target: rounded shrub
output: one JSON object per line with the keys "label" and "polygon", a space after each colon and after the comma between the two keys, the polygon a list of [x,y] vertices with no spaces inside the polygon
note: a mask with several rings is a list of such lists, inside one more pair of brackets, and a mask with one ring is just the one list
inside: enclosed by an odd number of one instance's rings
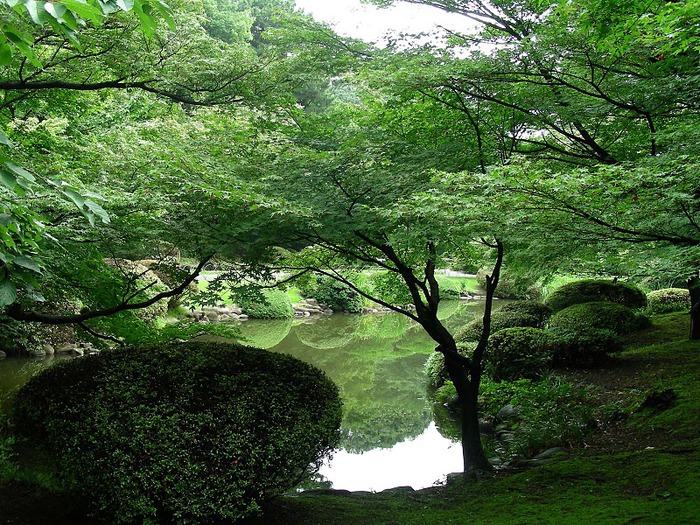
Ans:
{"label": "rounded shrub", "polygon": [[622,350],[622,343],[620,338],[614,331],[606,329],[588,328],[577,330],[562,328],[550,328],[547,332],[547,343],[550,349],[554,364],[564,366],[592,366],[598,364],[601,358],[607,354]]}
{"label": "rounded shrub", "polygon": [[293,308],[290,300],[286,293],[277,289],[262,289],[259,294],[242,295],[236,297],[237,302],[244,312],[252,318],[259,319],[287,319],[293,317]]}
{"label": "rounded shrub", "polygon": [[631,308],[643,308],[647,303],[645,294],[635,286],[626,283],[603,280],[594,280],[590,279],[570,282],[553,291],[545,300],[545,304],[556,312],[575,304],[606,301],[616,303]]}
{"label": "rounded shrub", "polygon": [[538,379],[549,371],[552,359],[545,332],[537,328],[525,327],[515,327],[501,330],[490,337],[486,358],[487,370],[494,381],[512,381],[520,379]]}
{"label": "rounded shrub", "polygon": [[552,309],[543,303],[535,301],[525,300],[521,301],[516,301],[508,303],[502,306],[496,313],[500,315],[511,314],[516,314],[529,317],[535,320],[536,324],[518,325],[521,326],[529,326],[539,328],[544,327],[547,321],[551,316],[553,312]]}
{"label": "rounded shrub", "polygon": [[651,314],[659,314],[680,311],[689,311],[691,306],[689,290],[680,288],[666,288],[647,293],[647,312]]}
{"label": "rounded shrub", "polygon": [[335,311],[342,311],[352,313],[360,313],[363,307],[363,298],[359,293],[348,286],[336,280],[326,276],[320,276],[317,281],[313,296],[319,302],[328,306]]}
{"label": "rounded shrub", "polygon": [[[491,314],[491,334],[495,334],[499,331],[507,328],[520,327],[543,328],[551,315],[552,312],[550,308],[543,304],[535,301],[518,301],[509,303]],[[478,341],[483,330],[483,323],[482,319],[476,319],[466,324],[456,331],[455,338],[458,342],[463,342]]]}
{"label": "rounded shrub", "polygon": [[213,343],[191,343],[161,347],[129,347],[54,365],[33,377],[19,392],[14,403],[14,421],[17,435],[48,451],[56,460],[58,474],[67,487],[85,495],[102,523],[216,523],[234,520],[257,513],[263,501],[295,485],[313,465],[317,466],[338,441],[342,407],[337,388],[321,371],[294,358],[253,348]]}
{"label": "rounded shrub", "polygon": [[575,304],[555,313],[550,319],[549,327],[555,329],[562,329],[574,332],[585,332],[589,330],[608,330],[618,335],[628,334],[648,324],[648,318],[635,312],[626,306],[612,302],[600,301]]}

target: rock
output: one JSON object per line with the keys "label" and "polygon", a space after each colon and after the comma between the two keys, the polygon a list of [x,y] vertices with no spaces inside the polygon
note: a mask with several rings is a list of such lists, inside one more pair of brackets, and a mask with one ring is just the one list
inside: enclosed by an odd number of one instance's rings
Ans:
{"label": "rock", "polygon": [[507,404],[499,410],[496,416],[496,421],[505,421],[511,419],[517,415],[517,411],[514,405],[510,404]]}
{"label": "rock", "polygon": [[674,403],[678,396],[673,389],[668,389],[660,392],[658,391],[651,392],[640,405],[639,409],[650,408],[661,410],[669,409]]}
{"label": "rock", "polygon": [[563,457],[567,455],[566,451],[560,447],[555,447],[548,449],[531,459],[540,461],[547,460],[551,461],[551,460]]}
{"label": "rock", "polygon": [[4,351],[0,351],[0,359],[6,358],[6,353]]}
{"label": "rock", "polygon": [[37,357],[45,357],[46,355],[43,349],[41,348],[36,348],[31,351],[32,356]]}
{"label": "rock", "polygon": [[73,350],[73,354],[79,356],[83,356],[84,354],[84,350],[81,348],[76,348]]}
{"label": "rock", "polygon": [[56,349],[55,354],[59,355],[63,354],[64,355],[68,354],[69,355],[73,354],[77,348],[77,345],[74,343],[68,343]]}
{"label": "rock", "polygon": [[55,350],[53,346],[50,344],[45,344],[42,346],[42,350],[43,350],[45,355],[47,356],[51,356],[55,354]]}
{"label": "rock", "polygon": [[211,322],[218,322],[219,320],[219,314],[215,311],[211,310],[213,311],[209,311],[206,315],[206,318]]}
{"label": "rock", "polygon": [[483,419],[479,421],[479,425],[481,433],[489,435],[493,434],[495,430],[494,425],[494,420],[489,420]]}
{"label": "rock", "polygon": [[309,298],[304,300],[307,304],[312,305],[317,305],[318,303],[317,299]]}
{"label": "rock", "polygon": [[246,314],[242,314],[238,315],[238,320],[242,321],[250,319],[248,318],[250,317]]}

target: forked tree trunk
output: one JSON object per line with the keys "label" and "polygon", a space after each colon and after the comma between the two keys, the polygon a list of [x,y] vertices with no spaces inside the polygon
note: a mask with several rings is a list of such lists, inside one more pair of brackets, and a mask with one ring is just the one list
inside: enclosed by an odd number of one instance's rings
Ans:
{"label": "forked tree trunk", "polygon": [[481,472],[492,470],[492,466],[489,462],[484,451],[481,439],[478,414],[478,386],[468,379],[463,364],[450,358],[448,353],[445,353],[445,363],[450,379],[454,384],[458,394],[461,417],[461,440],[464,472],[466,476],[479,478]]}
{"label": "forked tree trunk", "polygon": [[687,285],[690,296],[691,307],[690,312],[690,332],[689,336],[691,340],[696,340],[700,339],[700,281],[697,276],[695,276],[687,280]]}

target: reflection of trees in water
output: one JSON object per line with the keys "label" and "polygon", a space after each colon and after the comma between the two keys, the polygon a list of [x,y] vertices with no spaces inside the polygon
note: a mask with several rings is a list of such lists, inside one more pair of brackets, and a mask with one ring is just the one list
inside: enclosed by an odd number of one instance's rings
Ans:
{"label": "reflection of trees in water", "polygon": [[320,350],[325,350],[339,348],[346,346],[354,339],[358,323],[359,316],[343,315],[321,318],[308,322],[303,323],[294,327],[294,331],[297,338],[305,345],[312,348]]}
{"label": "reflection of trees in water", "polygon": [[237,326],[240,333],[237,337],[237,342],[246,345],[265,349],[269,349],[277,345],[286,338],[289,333],[292,326],[292,319],[281,319],[279,320],[266,320],[262,321],[250,320]]}
{"label": "reflection of trees in water", "polygon": [[[336,315],[293,326],[289,336],[276,347],[275,351],[287,353],[321,368],[339,387],[344,404],[344,416],[342,426],[343,438],[342,447],[351,452],[357,453],[377,448],[388,448],[398,443],[418,436],[427,428],[432,418],[431,403],[426,401],[425,380],[423,366],[428,355],[433,352],[435,345],[419,326],[399,314],[365,315],[364,316]],[[449,320],[458,326],[473,318],[476,304],[456,301],[445,302],[448,307]]]}
{"label": "reflection of trees in water", "polygon": [[345,406],[344,418],[342,426],[343,438],[341,445],[350,452],[361,452],[377,448],[388,448],[407,439],[413,438],[421,434],[429,424],[431,419],[430,408],[426,401],[423,386],[421,364],[425,358],[419,355],[392,359],[385,359],[375,364],[373,381],[368,384],[359,384],[354,381],[344,385],[342,389]]}
{"label": "reflection of trees in water", "polygon": [[392,313],[387,314],[369,315],[361,316],[357,324],[356,333],[356,338],[362,340],[374,339],[393,340],[395,341],[401,338],[412,325],[412,321],[408,318],[400,314]]}

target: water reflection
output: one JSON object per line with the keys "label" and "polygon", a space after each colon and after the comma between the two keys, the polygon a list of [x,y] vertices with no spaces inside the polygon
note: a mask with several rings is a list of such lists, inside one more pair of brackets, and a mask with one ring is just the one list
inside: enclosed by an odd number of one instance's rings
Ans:
{"label": "water reflection", "polygon": [[[420,328],[404,316],[397,314],[336,315],[311,319],[276,321],[248,321],[240,325],[240,342],[292,355],[323,369],[339,387],[344,403],[341,448],[329,465],[325,465],[319,473],[317,486],[354,490],[382,490],[393,486],[408,485],[418,488],[429,486],[446,474],[461,467],[461,449],[457,443],[458,429],[445,413],[435,413],[426,392],[423,365],[436,346]],[[47,365],[52,360],[0,359],[0,414],[8,414],[11,399],[19,388],[40,368]],[[474,317],[481,303],[450,301],[442,304],[441,316],[448,328],[453,330]]]}
{"label": "water reflection", "polygon": [[[399,485],[411,485],[417,488],[429,486],[449,472],[459,470],[461,463],[461,450],[452,431],[445,432],[433,422],[433,406],[427,397],[423,369],[426,359],[434,350],[435,343],[414,323],[400,314],[389,314],[359,316],[343,315],[298,321],[290,328],[287,336],[270,350],[288,353],[325,371],[339,387],[344,404],[341,449],[319,473],[319,486],[351,490],[380,490]],[[453,301],[444,303],[441,316],[450,329],[454,329],[474,317],[479,304]],[[241,327],[248,344],[259,345],[251,338],[256,321],[250,321]]]}

